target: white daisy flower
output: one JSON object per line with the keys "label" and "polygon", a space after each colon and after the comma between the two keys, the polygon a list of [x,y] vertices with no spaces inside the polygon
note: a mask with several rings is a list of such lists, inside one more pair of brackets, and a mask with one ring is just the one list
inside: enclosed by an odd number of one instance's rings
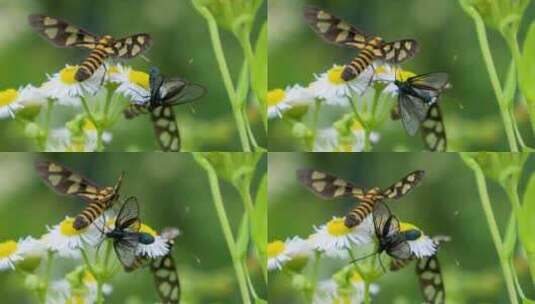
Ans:
{"label": "white daisy flower", "polygon": [[[46,152],[93,152],[97,150],[97,136],[98,136],[96,128],[90,120],[86,119],[82,127],[84,136],[73,136],[71,131],[64,127],[55,129],[50,132],[46,146]],[[104,132],[102,135],[102,140],[105,144],[111,142],[112,138],[112,134],[108,132]]]}
{"label": "white daisy flower", "polygon": [[28,86],[23,87],[18,90],[10,89],[0,91],[0,118],[4,118],[9,116],[14,117],[16,111],[28,106],[42,105],[47,99],[40,93],[40,90],[36,88],[31,85],[26,85]]}
{"label": "white daisy flower", "polygon": [[146,97],[150,94],[149,89],[150,85],[149,80],[149,74],[121,65],[117,65],[115,69],[110,69],[110,82],[119,84],[117,91],[133,102],[137,103],[141,103],[146,102]]}
{"label": "white daisy flower", "polygon": [[418,258],[426,257],[427,256],[431,256],[435,254],[437,250],[437,244],[428,236],[424,234],[422,230],[410,223],[400,222],[400,232],[411,232],[411,234],[416,233],[414,232],[419,232],[419,236],[413,240],[408,240],[409,245],[412,253]]}
{"label": "white daisy flower", "polygon": [[280,240],[275,240],[268,243],[267,246],[268,268],[270,270],[278,269],[280,270],[285,263],[291,260],[291,258],[288,253],[286,243]]}
{"label": "white daisy flower", "polygon": [[[361,276],[357,272],[353,272],[350,279],[351,281],[351,288],[342,288],[332,279],[326,280],[319,282],[317,290],[312,303],[319,304],[331,304],[335,303],[356,304],[363,303],[365,294],[365,284]],[[370,284],[370,294],[377,294],[379,287],[375,284]]]}
{"label": "white daisy flower", "polygon": [[157,232],[147,225],[142,223],[139,232],[147,233],[154,237],[154,242],[148,245],[139,243],[136,249],[136,255],[141,256],[147,256],[153,258],[166,255],[169,251],[169,247],[168,240],[164,238],[157,234]]}
{"label": "white daisy flower", "polygon": [[347,249],[349,249],[354,245],[365,245],[371,243],[373,234],[370,233],[368,221],[368,217],[358,226],[351,228],[346,227],[344,223],[344,218],[333,217],[333,219],[318,228],[314,227],[316,232],[309,237],[312,246],[330,256],[337,257],[345,257],[347,253]]}
{"label": "white daisy flower", "polygon": [[268,105],[268,118],[282,117],[282,114],[290,109],[295,106],[300,106],[309,104],[314,101],[314,96],[311,94],[310,90],[299,85],[295,85],[287,88],[285,90],[279,89],[270,90],[267,95]]}
{"label": "white daisy flower", "polygon": [[0,243],[0,271],[10,269],[8,268],[15,269],[15,263],[19,261],[23,260],[23,256],[21,254],[19,245],[16,241],[12,240],[8,240]]}
{"label": "white daisy flower", "polygon": [[[87,271],[85,271],[82,281],[83,285],[87,288],[82,288],[78,287],[73,289],[70,283],[65,279],[52,282],[46,303],[51,304],[79,303],[88,304],[95,303],[97,299],[97,283],[92,274]],[[112,291],[112,287],[108,284],[103,284],[102,290],[105,295],[109,295]]]}
{"label": "white daisy flower", "polygon": [[[319,130],[314,146],[314,152],[361,152],[365,149],[367,133],[362,126],[357,120],[354,120],[351,126],[349,136],[342,136],[336,128],[332,127],[321,130]],[[375,139],[378,140],[378,133],[372,132],[368,135],[370,138],[370,142],[376,142]]]}
{"label": "white daisy flower", "polygon": [[371,69],[367,69],[354,79],[347,82],[342,79],[341,77],[344,67],[335,65],[330,70],[318,76],[315,76],[316,80],[310,84],[309,88],[312,94],[317,98],[324,100],[326,104],[338,106],[349,106],[348,98],[351,98],[355,94],[361,95],[369,86],[371,82],[373,70]]}
{"label": "white daisy flower", "polygon": [[67,105],[78,105],[79,101],[78,98],[86,96],[95,95],[100,88],[104,76],[104,69],[102,66],[88,79],[82,82],[78,82],[74,77],[79,67],[67,65],[57,73],[51,76],[48,76],[48,81],[41,86],[41,92],[47,97],[56,99],[60,104]]}
{"label": "white daisy flower", "polygon": [[32,236],[28,236],[28,237],[21,239],[18,244],[20,249],[20,254],[24,257],[41,257],[47,254],[47,248],[46,246],[41,240],[33,238]]}
{"label": "white daisy flower", "polygon": [[374,81],[379,83],[386,84],[386,86],[382,92],[393,96],[398,96],[398,87],[395,83],[396,80],[405,80],[416,75],[416,74],[410,71],[401,69],[402,68],[396,68],[386,64],[379,66],[375,67],[375,74]]}
{"label": "white daisy flower", "polygon": [[78,251],[85,245],[94,246],[101,240],[101,232],[93,225],[80,230],[73,229],[74,218],[67,217],[57,225],[51,228],[46,228],[50,231],[41,238],[42,240],[49,250],[57,251],[60,256],[72,258],[77,258],[79,253]]}

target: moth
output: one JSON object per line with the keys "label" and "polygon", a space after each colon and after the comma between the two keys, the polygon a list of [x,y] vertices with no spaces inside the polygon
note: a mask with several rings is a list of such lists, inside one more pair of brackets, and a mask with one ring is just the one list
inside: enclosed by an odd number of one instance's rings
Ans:
{"label": "moth", "polygon": [[368,190],[353,184],[341,178],[321,171],[310,169],[301,169],[297,171],[297,178],[304,186],[322,199],[332,199],[344,197],[349,197],[358,200],[359,204],[349,212],[345,219],[345,225],[349,228],[357,226],[369,215],[373,212],[375,206],[378,202],[382,202],[389,199],[398,199],[407,194],[418,185],[425,175],[425,171],[419,170],[413,171],[394,184],[384,189],[377,187],[372,188]]}
{"label": "moth", "polygon": [[131,119],[145,113],[150,113],[151,119],[158,143],[163,151],[179,152],[181,148],[181,139],[174,111],[173,106],[193,102],[202,97],[206,92],[205,88],[200,85],[192,83],[177,77],[168,79],[161,75],[157,68],[151,68],[149,76],[150,90],[149,95],[145,96],[141,96],[142,100],[135,102],[125,109],[123,113],[126,119]]}
{"label": "moth", "polygon": [[172,254],[172,250],[174,243],[174,239],[180,234],[177,228],[165,228],[160,235],[166,239],[169,246],[169,253],[166,255],[155,259],[151,262],[150,267],[154,280],[157,292],[162,303],[177,304],[180,302],[181,290],[177,268]]}
{"label": "moth", "polygon": [[449,87],[448,78],[448,73],[430,73],[411,77],[406,80],[395,79],[394,83],[398,88],[398,103],[394,108],[392,114],[392,119],[397,119],[401,118],[402,123],[407,133],[413,137],[421,127],[422,136],[424,143],[430,151],[445,151],[447,146],[446,134],[441,112],[438,102],[441,93]]}
{"label": "moth", "polygon": [[311,6],[304,7],[304,18],[307,24],[322,38],[327,42],[340,46],[347,47],[359,50],[359,54],[350,63],[345,66],[341,76],[344,81],[349,81],[355,78],[377,60],[387,63],[395,64],[403,62],[415,56],[419,51],[419,45],[417,41],[413,39],[404,39],[391,42],[386,42],[380,37],[371,35],[351,24],[319,8]]}
{"label": "moth", "polygon": [[119,211],[115,220],[114,228],[112,230],[105,233],[105,237],[113,239],[113,246],[116,254],[123,267],[128,268],[132,267],[136,260],[136,250],[139,244],[148,245],[152,244],[155,240],[152,235],[144,232],[140,232],[141,222],[139,218],[139,205],[136,197],[128,197],[124,202]]}
{"label": "moth", "polygon": [[139,33],[120,39],[116,39],[109,35],[98,36],[60,19],[45,15],[37,14],[33,14],[28,17],[30,26],[35,30],[43,37],[57,47],[76,47],[90,49],[91,51],[87,58],[81,64],[74,77],[77,81],[81,82],[91,77],[105,61],[108,57],[124,59],[131,59],[141,54],[149,49],[152,44],[152,40],[150,35],[145,33]]}
{"label": "moth", "polygon": [[119,192],[123,179],[124,173],[121,174],[114,186],[101,187],[90,181],[88,179],[57,163],[48,161],[39,161],[35,163],[36,170],[46,184],[60,194],[77,197],[88,203],[88,205],[80,214],[76,216],[73,225],[73,229],[80,230],[87,227],[92,223],[119,199]]}

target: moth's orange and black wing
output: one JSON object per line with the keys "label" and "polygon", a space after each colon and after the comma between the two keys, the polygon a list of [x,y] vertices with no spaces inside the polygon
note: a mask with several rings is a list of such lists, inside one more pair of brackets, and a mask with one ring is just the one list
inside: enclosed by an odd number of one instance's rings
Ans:
{"label": "moth's orange and black wing", "polygon": [[167,240],[169,247],[169,253],[165,256],[154,259],[151,263],[150,267],[153,274],[155,284],[158,295],[160,299],[161,303],[177,304],[180,302],[181,290],[180,282],[176,265],[172,252],[174,241],[179,232],[176,228],[167,228],[162,231],[161,236]]}
{"label": "moth's orange and black wing", "polygon": [[447,140],[445,127],[442,116],[440,107],[439,107],[438,103],[433,103],[429,108],[427,115],[425,119],[420,126],[422,138],[426,147],[430,151],[437,151],[442,152],[446,151],[447,147]]}
{"label": "moth's orange and black wing", "polygon": [[168,152],[179,152],[181,147],[181,140],[179,131],[174,110],[171,105],[160,105],[153,108],[150,112],[152,122],[157,140],[162,150]]}
{"label": "moth's orange and black wing", "polygon": [[425,175],[425,171],[421,170],[417,170],[410,173],[404,177],[399,181],[382,191],[383,196],[388,199],[398,199],[407,194],[418,185]]}
{"label": "moth's orange and black wing", "polygon": [[416,40],[412,39],[404,39],[391,42],[384,42],[380,47],[384,53],[383,60],[388,63],[392,64],[401,63],[405,61],[414,57],[418,53],[420,49],[419,44]]}
{"label": "moth's orange and black wing", "polygon": [[441,304],[445,303],[445,291],[443,279],[441,270],[437,255],[433,255],[433,256],[420,259],[417,261],[416,272],[420,285],[421,292],[424,299],[424,303],[435,304]]}
{"label": "moth's orange and black wing", "polygon": [[99,37],[85,30],[60,19],[54,17],[38,14],[33,14],[28,17],[29,23],[40,35],[58,47],[80,47],[94,49],[99,39]]}
{"label": "moth's orange and black wing", "polygon": [[366,193],[364,189],[355,186],[349,182],[341,178],[321,171],[310,169],[301,169],[297,171],[297,178],[306,188],[321,198],[326,199],[332,199],[342,197],[360,197]]}
{"label": "moth's orange and black wing", "polygon": [[365,47],[369,40],[378,39],[378,37],[372,37],[367,33],[360,29],[322,9],[311,6],[304,7],[304,18],[307,24],[321,37],[326,41],[337,45],[361,49]]}
{"label": "moth's orange and black wing", "polygon": [[106,49],[107,53],[111,56],[118,57],[122,59],[130,59],[137,56],[142,53],[148,50],[152,45],[152,39],[150,35],[145,33],[140,33],[131,36],[120,39],[114,40],[111,46]]}

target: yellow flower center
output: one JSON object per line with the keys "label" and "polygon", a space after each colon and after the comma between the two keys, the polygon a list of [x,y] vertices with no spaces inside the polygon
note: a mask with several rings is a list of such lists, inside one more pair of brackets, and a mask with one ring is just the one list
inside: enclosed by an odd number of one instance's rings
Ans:
{"label": "yellow flower center", "polygon": [[17,242],[13,241],[14,240],[10,240],[2,243],[0,243],[0,258],[5,258],[10,256],[14,253],[16,252],[18,246]]}
{"label": "yellow flower center", "polygon": [[110,66],[112,67],[108,67],[108,75],[113,75],[118,73],[119,71],[118,67],[116,66]]}
{"label": "yellow flower center", "polygon": [[363,126],[362,125],[359,121],[355,120],[354,120],[352,124],[351,129],[353,131],[359,131],[363,130]]}
{"label": "yellow flower center", "polygon": [[94,124],[89,119],[85,119],[84,122],[83,127],[82,127],[84,131],[96,131],[96,128]]}
{"label": "yellow flower center", "polygon": [[82,280],[86,285],[95,283],[96,281],[95,277],[88,271],[86,270],[82,279]]}
{"label": "yellow flower center", "polygon": [[145,224],[141,224],[139,232],[147,233],[153,236],[157,236],[158,235],[156,231],[149,226]]}
{"label": "yellow flower center", "polygon": [[267,248],[267,254],[270,259],[279,255],[284,251],[286,246],[284,242],[279,240],[278,240],[268,243]]}
{"label": "yellow flower center", "polygon": [[362,277],[358,272],[354,271],[350,278],[353,283],[358,283],[363,282],[363,278]]}
{"label": "yellow flower center", "polygon": [[400,231],[402,232],[412,230],[416,230],[420,231],[420,229],[414,225],[410,223],[402,222],[400,224]]}
{"label": "yellow flower center", "polygon": [[139,71],[134,70],[130,70],[128,74],[128,78],[130,82],[147,89],[149,88],[149,76],[147,73]]}
{"label": "yellow flower center", "polygon": [[284,90],[280,89],[269,90],[267,97],[268,106],[274,106],[284,100],[286,94]]}
{"label": "yellow flower center", "polygon": [[78,69],[78,67],[76,66],[67,66],[60,71],[60,81],[64,83],[70,85],[78,83],[78,82],[74,77]]}
{"label": "yellow flower center", "polygon": [[75,219],[68,217],[60,223],[60,230],[61,234],[65,236],[69,236],[69,237],[78,235],[83,231],[86,229],[86,228],[79,230],[74,229],[73,224]]}
{"label": "yellow flower center", "polygon": [[18,96],[18,92],[16,90],[12,89],[6,89],[8,90],[0,91],[0,106],[4,106],[8,105],[12,103],[16,100]]}
{"label": "yellow flower center", "polygon": [[344,67],[340,66],[336,66],[332,68],[327,72],[327,75],[329,82],[335,85],[340,85],[345,83],[341,76],[344,69]]}
{"label": "yellow flower center", "polygon": [[342,236],[348,234],[351,230],[345,226],[343,218],[336,218],[334,219],[333,219],[327,223],[327,230],[330,235],[337,236]]}

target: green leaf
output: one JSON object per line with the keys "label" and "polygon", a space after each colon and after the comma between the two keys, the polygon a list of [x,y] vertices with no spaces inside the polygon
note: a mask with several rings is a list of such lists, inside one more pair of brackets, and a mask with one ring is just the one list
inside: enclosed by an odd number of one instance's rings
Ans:
{"label": "green leaf", "polygon": [[260,298],[255,298],[255,303],[258,304],[265,304],[269,303],[267,301]]}
{"label": "green leaf", "polygon": [[504,97],[506,101],[511,105],[515,96],[517,81],[516,76],[516,72],[514,60],[511,60],[504,88]]}
{"label": "green leaf", "polygon": [[267,121],[267,88],[268,66],[268,31],[267,22],[265,22],[262,27],[256,44],[255,49],[254,63],[252,67],[252,81],[251,85],[253,90],[255,94],[259,100],[261,109],[260,110],[263,120],[266,125]]}
{"label": "green leaf", "polygon": [[255,244],[257,254],[259,255],[260,264],[263,270],[265,278],[267,275],[267,257],[266,248],[267,244],[268,214],[267,181],[267,173],[262,177],[256,197],[255,201],[255,205],[252,226],[252,237]]}
{"label": "green leaf", "polygon": [[236,243],[238,255],[239,255],[240,259],[244,258],[247,255],[249,239],[249,227],[248,218],[246,213],[243,214],[238,234],[237,243]]}
{"label": "green leaf", "polygon": [[523,49],[522,63],[519,67],[519,80],[520,88],[523,94],[531,105],[531,106],[535,106],[533,103],[535,103],[535,20],[531,24],[525,39]]}
{"label": "green leaf", "polygon": [[517,236],[516,223],[516,218],[514,212],[515,211],[512,211],[509,218],[509,221],[505,235],[504,245],[504,249],[506,257],[508,258],[512,257],[516,243]]}
{"label": "green leaf", "polygon": [[522,209],[519,215],[519,221],[518,225],[519,231],[519,236],[522,243],[529,256],[535,256],[535,238],[532,236],[535,235],[535,173],[532,173],[523,198],[523,202]]}

